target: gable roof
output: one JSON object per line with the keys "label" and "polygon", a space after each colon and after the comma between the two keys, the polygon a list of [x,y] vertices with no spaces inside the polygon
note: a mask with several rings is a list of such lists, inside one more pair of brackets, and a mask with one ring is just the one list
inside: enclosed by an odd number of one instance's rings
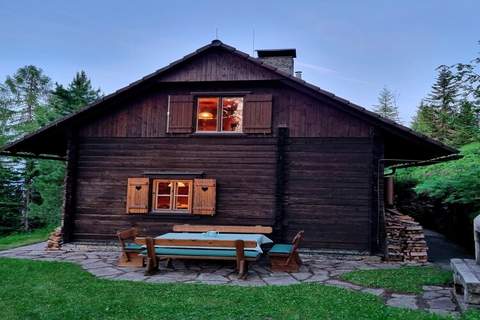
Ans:
{"label": "gable roof", "polygon": [[[423,145],[434,151],[432,155],[439,156],[458,153],[459,151],[438,141],[416,132],[407,127],[382,117],[377,114],[310,83],[278,69],[218,40],[214,40],[210,43],[156,71],[108,95],[96,101],[77,112],[53,122],[15,141],[4,146],[2,150],[9,153],[24,152],[30,152],[36,154],[46,154],[65,155],[67,139],[66,135],[67,129],[73,123],[89,113],[101,109],[102,106],[118,97],[142,86],[161,76],[176,67],[212,48],[219,48],[241,57],[260,67],[270,71],[287,84],[295,85],[308,91],[312,94],[326,98],[333,102],[344,111],[355,115],[382,129],[394,137],[400,137],[418,145]],[[49,144],[38,147],[37,142],[47,141],[54,137],[58,139],[56,145]]]}

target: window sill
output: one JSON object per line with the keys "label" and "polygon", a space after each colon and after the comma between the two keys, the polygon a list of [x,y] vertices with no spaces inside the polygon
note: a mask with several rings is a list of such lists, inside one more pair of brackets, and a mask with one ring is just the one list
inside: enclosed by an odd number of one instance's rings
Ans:
{"label": "window sill", "polygon": [[228,132],[195,132],[191,134],[191,136],[200,137],[222,136],[237,137],[243,137],[248,135],[246,133]]}
{"label": "window sill", "polygon": [[149,216],[156,219],[167,220],[198,220],[201,216],[198,215],[194,215],[190,213],[172,213],[154,212],[150,212],[144,216]]}
{"label": "window sill", "polygon": [[166,212],[152,211],[148,214],[154,215],[165,216],[193,216],[193,214],[188,212],[175,212],[177,211]]}

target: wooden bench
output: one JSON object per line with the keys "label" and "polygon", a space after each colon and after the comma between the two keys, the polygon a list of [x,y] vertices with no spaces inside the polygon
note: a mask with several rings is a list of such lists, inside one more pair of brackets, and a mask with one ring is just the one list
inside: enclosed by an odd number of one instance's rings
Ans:
{"label": "wooden bench", "polygon": [[138,234],[138,230],[135,228],[131,228],[126,230],[116,232],[119,240],[121,249],[121,254],[118,262],[118,266],[123,267],[143,267],[144,263],[144,259],[143,256],[139,256],[139,253],[145,248],[140,245],[134,242]]}
{"label": "wooden bench", "polygon": [[292,244],[275,244],[271,249],[268,254],[270,260],[271,266],[271,270],[275,272],[298,272],[299,268],[302,263],[298,253],[298,248],[302,239],[303,241],[304,231],[299,231],[296,235],[292,241]]}
{"label": "wooden bench", "polygon": [[174,239],[156,239],[149,237],[136,239],[137,244],[146,246],[146,250],[142,251],[141,254],[146,256],[146,275],[154,274],[158,270],[159,260],[167,259],[168,263],[173,259],[187,259],[210,260],[225,260],[236,261],[236,268],[240,279],[245,279],[248,272],[248,262],[252,261],[256,261],[260,258],[261,253],[255,250],[245,250],[248,249],[253,249],[257,247],[256,241],[230,240],[196,240]]}
{"label": "wooden bench", "polygon": [[216,225],[197,225],[183,224],[181,225],[173,225],[173,232],[202,232],[215,231],[223,233],[235,233],[258,234],[272,234],[272,227],[259,225],[253,226],[238,226]]}

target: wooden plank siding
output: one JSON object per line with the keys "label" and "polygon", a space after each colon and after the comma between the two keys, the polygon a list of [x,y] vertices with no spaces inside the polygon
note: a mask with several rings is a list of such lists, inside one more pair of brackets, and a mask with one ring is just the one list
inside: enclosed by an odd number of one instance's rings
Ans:
{"label": "wooden plank siding", "polygon": [[309,247],[331,249],[339,249],[363,251],[369,251],[370,221],[371,211],[370,194],[371,184],[370,167],[372,160],[372,144],[369,138],[340,138],[334,139],[312,138],[290,138],[286,148],[286,176],[284,204],[285,210],[284,224],[287,238],[292,238],[299,230],[305,230],[305,242]]}
{"label": "wooden plank siding", "polygon": [[[85,240],[95,238],[112,238],[115,230],[129,227],[133,224],[137,225],[144,234],[154,235],[171,230],[173,224],[192,222],[206,224],[240,224],[271,225],[274,213],[275,161],[275,139],[235,138],[200,138],[155,138],[143,139],[121,138],[84,138],[79,141],[79,155],[77,169],[77,201],[74,238]],[[161,170],[186,171],[203,171],[206,177],[216,178],[217,184],[217,201],[216,214],[211,217],[154,214],[139,216],[122,214],[125,209],[127,178],[141,176],[147,171],[163,171]]]}
{"label": "wooden plank siding", "polygon": [[[288,126],[290,136],[295,137],[369,137],[371,126],[333,106],[321,102],[311,97],[298,92],[286,86],[266,84],[253,87],[246,85],[233,85],[222,87],[216,91],[221,91],[227,88],[231,91],[251,92],[251,94],[266,95],[271,95],[273,100],[272,136],[277,134],[275,129],[279,126]],[[160,137],[173,136],[166,131],[167,120],[168,100],[168,95],[188,95],[193,91],[188,87],[183,88],[180,83],[175,89],[171,89],[159,87],[151,90],[142,96],[130,99],[123,104],[110,108],[108,113],[101,115],[79,128],[79,135],[85,137]],[[198,85],[196,91],[212,91],[210,86]],[[258,136],[265,136],[261,132]],[[182,135],[178,133],[174,136]]]}
{"label": "wooden plank siding", "polygon": [[159,78],[159,81],[164,82],[202,81],[238,81],[267,80],[280,79],[281,77],[270,70],[259,68],[259,66],[236,55],[226,54],[220,50],[212,50],[194,58],[180,66],[171,70]]}
{"label": "wooden plank siding", "polygon": [[[171,230],[172,226],[179,223],[233,225],[273,225],[275,220],[276,142],[275,138],[213,137],[184,137],[180,138],[83,138],[79,140],[78,151],[75,227],[74,240],[84,240],[113,238],[115,231],[136,225],[144,235],[157,235]],[[285,186],[285,211],[286,239],[290,239],[300,229],[306,229],[305,246],[315,248],[336,248],[352,250],[368,250],[369,219],[371,207],[368,192],[371,180],[366,169],[372,156],[371,140],[367,138],[318,138],[312,139],[292,138],[287,141],[287,178]],[[144,172],[153,170],[200,171],[217,180],[217,207],[215,216],[169,215],[163,214],[125,215],[126,187],[128,177],[142,176]]]}

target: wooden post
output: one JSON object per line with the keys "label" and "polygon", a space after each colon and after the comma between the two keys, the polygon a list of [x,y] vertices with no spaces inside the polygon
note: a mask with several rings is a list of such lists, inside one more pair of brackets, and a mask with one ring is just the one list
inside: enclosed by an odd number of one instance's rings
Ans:
{"label": "wooden post", "polygon": [[158,269],[158,260],[156,256],[154,239],[150,237],[146,237],[147,258],[147,267],[145,273],[145,275],[151,275],[155,274]]}
{"label": "wooden post", "polygon": [[248,267],[246,259],[245,260],[244,249],[245,245],[243,240],[236,240],[235,242],[236,254],[236,266],[239,277],[239,279],[246,279],[248,272]]}
{"label": "wooden post", "polygon": [[280,242],[284,241],[285,237],[285,232],[284,228],[285,224],[285,212],[284,195],[286,179],[286,150],[285,150],[289,133],[288,127],[279,127],[278,130],[277,140],[276,161],[276,180],[275,203],[275,217],[273,231],[273,236],[275,241]]}
{"label": "wooden post", "polygon": [[73,223],[74,219],[75,199],[75,182],[76,178],[75,174],[75,170],[77,159],[77,149],[76,142],[71,132],[69,132],[67,139],[66,162],[64,182],[64,195],[61,220],[62,238],[64,243],[71,241],[74,227]]}

